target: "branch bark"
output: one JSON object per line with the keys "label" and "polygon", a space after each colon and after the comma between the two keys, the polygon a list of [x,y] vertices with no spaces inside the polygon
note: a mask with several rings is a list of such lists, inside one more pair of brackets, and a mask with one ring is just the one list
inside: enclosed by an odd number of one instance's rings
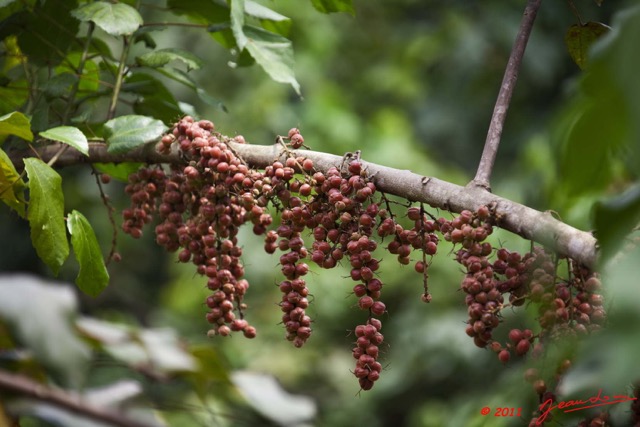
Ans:
{"label": "branch bark", "polygon": [[80,415],[99,421],[122,427],[154,427],[150,424],[141,422],[127,417],[118,412],[90,404],[75,396],[69,394],[61,390],[51,388],[23,376],[10,373],[0,370],[0,390],[37,399],[44,402],[60,407]]}
{"label": "branch bark", "polygon": [[500,142],[506,116],[521,65],[525,50],[533,25],[536,16],[542,0],[528,0],[516,39],[513,46],[493,112],[481,159],[473,183],[477,186],[490,189],[490,179]]}
{"label": "branch bark", "polygon": [[[400,170],[364,161],[363,164],[374,178],[377,188],[381,191],[417,202],[422,202],[436,208],[458,213],[465,209],[473,211],[483,205],[494,207],[499,217],[499,226],[524,238],[540,243],[562,255],[567,256],[591,268],[595,268],[597,261],[597,241],[590,233],[581,231],[558,220],[550,212],[541,212],[493,194],[485,189],[471,183],[464,187],[435,178],[417,174],[407,170]],[[150,147],[133,151],[124,155],[112,155],[107,152],[105,143],[91,143],[88,158],[70,147],[58,160],[56,166],[66,166],[81,163],[137,161],[149,163],[180,163],[182,159],[177,155],[161,156]],[[252,167],[261,168],[271,164],[275,159],[283,157],[282,146],[277,144],[269,146],[236,143],[230,142],[230,146]],[[344,157],[325,153],[305,150],[292,150],[297,155],[307,157],[313,161],[316,169],[325,172],[332,166],[340,167]],[[43,161],[56,152],[60,145],[56,143],[38,150]],[[11,160],[17,165],[23,156],[34,155],[26,151],[21,153],[10,153]]]}

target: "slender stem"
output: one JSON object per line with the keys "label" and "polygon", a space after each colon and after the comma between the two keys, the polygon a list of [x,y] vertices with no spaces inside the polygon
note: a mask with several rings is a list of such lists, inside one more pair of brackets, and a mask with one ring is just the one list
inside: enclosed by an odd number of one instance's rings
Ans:
{"label": "slender stem", "polygon": [[79,63],[76,71],[78,78],[74,84],[71,90],[67,103],[67,107],[65,111],[62,119],[62,123],[66,125],[72,111],[74,107],[75,102],[75,98],[77,94],[87,58],[89,49],[91,45],[92,40],[92,36],[95,26],[95,24],[90,20],[87,35],[87,39],[85,43]]}
{"label": "slender stem", "polygon": [[43,401],[62,408],[91,419],[123,427],[150,427],[150,424],[128,418],[123,415],[119,412],[102,407],[96,406],[85,401],[78,397],[59,389],[54,389],[34,381],[27,377],[0,370],[0,390],[8,391],[14,393]]}
{"label": "slender stem", "polygon": [[583,26],[583,22],[580,14],[577,8],[572,0],[568,0],[568,4],[572,11],[572,12],[576,17],[578,21],[579,25]]}
{"label": "slender stem", "polygon": [[91,164],[92,172],[96,181],[103,204],[106,207],[109,221],[112,227],[112,235],[111,248],[108,256],[106,259],[105,264],[108,266],[111,261],[114,258],[116,251],[118,232],[118,228],[115,221],[114,217],[115,209],[111,203],[109,197],[105,193],[101,181],[100,174],[96,168]]}
{"label": "slender stem", "polygon": [[66,144],[62,144],[57,151],[51,158],[47,163],[48,166],[53,166],[60,157],[70,146]]}
{"label": "slender stem", "polygon": [[123,36],[123,48],[121,54],[119,65],[113,92],[111,102],[108,110],[107,119],[108,120],[112,119],[115,115],[116,109],[117,104],[124,77],[124,71],[129,51],[131,45],[127,36]]}
{"label": "slender stem", "polygon": [[471,184],[490,189],[490,179],[499,146],[507,111],[509,106],[528,39],[532,30],[534,21],[542,0],[528,0],[516,39],[513,46],[494,109],[481,159],[474,179]]}

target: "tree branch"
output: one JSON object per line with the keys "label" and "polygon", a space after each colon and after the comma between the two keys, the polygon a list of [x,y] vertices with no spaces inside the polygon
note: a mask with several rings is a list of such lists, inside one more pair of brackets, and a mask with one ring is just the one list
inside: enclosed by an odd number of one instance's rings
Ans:
{"label": "tree branch", "polygon": [[[426,203],[436,208],[458,213],[465,209],[473,211],[483,205],[494,207],[499,217],[499,226],[524,238],[538,242],[562,255],[567,256],[591,268],[596,268],[597,248],[596,240],[590,233],[578,230],[558,220],[550,212],[541,212],[493,194],[481,187],[473,185],[461,186],[434,178],[363,161],[370,175],[374,177],[377,188],[381,191],[414,201]],[[154,151],[152,145],[123,155],[112,155],[107,152],[105,144],[91,143],[89,157],[84,156],[71,147],[58,159],[56,166],[67,166],[80,163],[137,161],[149,163],[180,163],[182,159],[176,154],[164,156]],[[231,147],[252,167],[263,168],[283,156],[282,146],[277,144],[269,146],[230,143]],[[344,157],[325,153],[305,150],[292,150],[297,155],[307,157],[313,161],[316,169],[325,172],[332,166],[340,167]],[[56,152],[57,143],[39,149],[39,153],[44,161]],[[29,156],[33,154],[26,151],[21,153],[9,153],[16,166],[23,156]]]}
{"label": "tree branch", "polygon": [[513,46],[493,112],[481,159],[474,179],[471,183],[490,190],[490,179],[497,154],[507,112],[518,76],[525,50],[533,25],[536,16],[542,0],[528,0],[516,39]]}
{"label": "tree branch", "polygon": [[150,424],[128,418],[118,412],[90,404],[82,400],[78,397],[71,395],[61,390],[51,388],[23,376],[10,373],[0,370],[0,390],[6,391],[24,396],[31,397],[56,406],[63,408],[80,415],[99,421],[122,427],[153,427]]}

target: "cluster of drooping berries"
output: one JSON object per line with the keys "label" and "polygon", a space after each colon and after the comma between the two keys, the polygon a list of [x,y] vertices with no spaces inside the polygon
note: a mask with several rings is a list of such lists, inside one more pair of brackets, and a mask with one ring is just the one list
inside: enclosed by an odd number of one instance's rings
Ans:
{"label": "cluster of drooping berries", "polygon": [[[356,327],[357,346],[352,350],[357,365],[354,373],[359,380],[361,388],[365,390],[371,389],[375,381],[379,378],[381,366],[377,360],[379,352],[378,347],[383,341],[379,317],[385,313],[386,307],[380,299],[383,282],[375,276],[379,266],[379,260],[372,255],[377,248],[377,242],[371,238],[376,225],[376,220],[380,212],[379,205],[372,199],[376,189],[358,157],[346,158],[342,170],[332,166],[325,174],[316,172],[313,176],[313,196],[308,199],[298,215],[307,227],[311,229],[314,240],[312,247],[311,259],[322,268],[332,268],[344,258],[348,259],[351,269],[350,278],[357,283],[352,290],[358,299],[358,307],[368,312],[369,317],[366,323]],[[369,332],[364,335],[364,328]]]}
{"label": "cluster of drooping berries", "polygon": [[[497,219],[489,207],[482,206],[476,212],[464,211],[456,218],[450,221],[439,219],[438,223],[445,239],[462,246],[456,253],[456,260],[466,268],[466,274],[461,284],[469,314],[466,331],[478,347],[488,347],[498,355],[499,360],[506,364],[514,353],[518,356],[526,355],[532,348],[534,356],[542,355],[544,343],[553,341],[567,334],[585,333],[599,329],[605,319],[601,295],[597,293],[601,283],[594,273],[573,263],[569,279],[561,279],[556,275],[557,264],[542,247],[536,246],[524,255],[501,248],[495,250],[490,243],[485,241]],[[515,307],[523,305],[527,301],[538,305],[540,330],[537,335],[530,329],[512,329],[509,333],[507,343],[503,344],[493,339],[493,332],[501,323],[501,311],[505,306]],[[507,294],[509,302],[504,302]]]}
{"label": "cluster of drooping berries", "polygon": [[[378,318],[386,312],[386,306],[380,299],[383,283],[376,275],[380,262],[372,254],[377,248],[377,242],[371,238],[380,210],[377,203],[371,203],[371,199],[376,190],[375,186],[369,178],[359,159],[353,159],[349,163],[345,174],[333,168],[328,171],[327,178],[319,189],[327,198],[329,203],[328,218],[338,217],[332,224],[326,220],[317,227],[323,227],[330,242],[334,244],[332,258],[339,260],[343,255],[348,258],[351,267],[350,278],[357,283],[353,289],[360,309],[368,312],[368,321],[356,327],[356,345],[352,353],[356,361],[355,374],[363,391],[371,389],[380,375],[381,365],[378,361],[379,347],[384,337],[380,332],[382,325]],[[327,241],[316,239],[316,243]]]}
{"label": "cluster of drooping berries", "polygon": [[427,255],[430,259],[436,253],[439,240],[438,236],[434,232],[439,230],[439,225],[435,221],[428,218],[423,206],[418,207],[409,207],[407,210],[407,217],[413,224],[412,228],[406,229],[401,225],[396,223],[392,216],[383,220],[378,228],[377,232],[380,237],[393,236],[394,238],[387,247],[388,251],[392,254],[397,255],[397,259],[400,264],[405,265],[410,264],[413,250],[417,250],[421,251],[421,255],[419,259],[415,261],[414,267],[417,272],[423,275],[423,287],[424,291],[422,296],[423,302],[431,302],[431,296],[428,290],[428,266]]}
{"label": "cluster of drooping berries", "polygon": [[[382,367],[378,359],[383,341],[381,317],[386,313],[386,305],[380,300],[383,284],[378,275],[381,260],[373,254],[379,245],[375,238],[390,239],[385,247],[403,265],[414,264],[414,269],[423,276],[423,301],[431,301],[427,285],[427,269],[440,241],[437,232],[460,248],[454,254],[466,273],[461,285],[468,309],[467,332],[479,347],[490,347],[505,364],[513,353],[522,356],[533,346],[535,356],[541,353],[545,344],[569,333],[578,334],[598,329],[605,320],[599,280],[592,272],[572,263],[570,278],[557,278],[557,263],[539,246],[523,256],[504,248],[494,249],[486,239],[499,219],[492,209],[482,205],[476,212],[464,211],[453,220],[435,219],[421,206],[407,208],[406,216],[412,225],[403,227],[392,213],[389,199],[379,193],[358,152],[345,155],[342,164],[323,171],[316,170],[313,161],[291,150],[304,147],[304,139],[297,128],[291,129],[286,137],[278,137],[283,153],[262,171],[251,168],[232,150],[229,139],[214,131],[213,123],[184,116],[156,146],[160,153],[178,153],[184,162],[166,168],[142,168],[131,176],[126,191],[131,196],[131,207],[124,210],[123,230],[136,238],[142,236],[142,227],[157,216],[156,241],[169,251],[178,252],[178,261],[194,263],[200,275],[205,276],[210,293],[206,300],[208,322],[213,325],[208,334],[226,336],[235,330],[252,339],[257,331],[244,317],[246,306],[243,300],[250,283],[245,280],[238,235],[241,226],[250,224],[255,234],[265,236],[264,248],[267,253],[282,252],[279,261],[284,279],[280,282],[282,319],[287,338],[298,348],[311,336],[311,319],[307,314],[310,293],[305,278],[309,271],[308,259],[326,269],[348,261],[358,307],[367,313],[367,319],[355,328],[356,341],[352,353],[357,362],[354,372],[362,389],[369,390],[379,378]],[[501,310],[507,306],[521,306],[526,300],[538,304],[540,331],[536,336],[531,329],[512,329],[505,344],[497,342],[492,333],[501,322]],[[547,393],[545,382],[538,378],[532,381],[538,394]],[[280,213],[280,223],[273,227],[268,205]],[[309,247],[304,240],[307,233],[313,237]],[[233,142],[245,143],[239,135]]]}
{"label": "cluster of drooping berries", "polygon": [[[280,306],[283,313],[282,320],[285,327],[287,340],[291,341],[297,347],[301,347],[311,335],[311,320],[305,311],[309,305],[308,297],[309,293],[304,276],[309,272],[309,266],[303,261],[309,256],[302,234],[306,226],[304,217],[308,217],[308,210],[299,196],[308,197],[310,193],[309,177],[308,172],[312,170],[313,163],[307,159],[290,156],[286,159],[285,164],[278,161],[265,168],[261,191],[266,197],[273,200],[277,198],[278,206],[281,210],[281,223],[275,231],[268,231],[265,240],[265,251],[270,252],[275,251],[276,247],[285,253],[280,258],[281,271],[285,278],[279,285],[280,290],[283,294]],[[302,137],[297,129],[292,129],[289,133],[289,140],[303,141]],[[305,172],[299,177],[294,176],[296,171]]]}
{"label": "cluster of drooping berries", "polygon": [[123,210],[123,230],[134,237],[139,239],[142,235],[142,227],[152,221],[153,216],[157,209],[156,203],[156,199],[164,193],[166,177],[163,170],[158,168],[153,169],[143,168],[129,176],[129,184],[125,187],[125,191],[129,196],[132,202],[131,207]]}
{"label": "cluster of drooping berries", "polygon": [[[208,334],[227,336],[232,331],[241,331],[249,338],[256,336],[256,330],[244,318],[243,311],[246,307],[242,301],[249,284],[243,279],[244,269],[240,259],[242,250],[238,243],[237,236],[240,226],[248,222],[254,224],[254,231],[261,234],[271,222],[271,217],[254,197],[252,191],[257,177],[231,150],[221,135],[214,133],[214,124],[208,121],[196,121],[186,116],[176,124],[171,133],[164,136],[158,146],[160,152],[170,152],[172,146],[177,145],[186,165],[173,165],[167,175],[159,169],[151,170],[144,168],[131,176],[132,206],[133,213],[149,204],[151,211],[157,209],[161,222],[156,226],[156,241],[170,251],[180,250],[177,258],[182,262],[191,262],[197,266],[198,273],[207,277],[207,286],[212,292],[205,301],[209,310],[206,317],[213,327]],[[141,176],[154,178],[156,182],[147,182],[144,188],[155,187],[149,198],[138,197]],[[137,238],[142,234],[138,229],[127,223],[125,218],[124,230]]]}

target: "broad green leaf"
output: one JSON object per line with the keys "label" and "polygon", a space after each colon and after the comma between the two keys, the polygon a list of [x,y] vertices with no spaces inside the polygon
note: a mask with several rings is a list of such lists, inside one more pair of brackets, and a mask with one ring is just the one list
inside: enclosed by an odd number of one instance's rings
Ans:
{"label": "broad green leaf", "polygon": [[157,72],[169,78],[190,88],[191,89],[196,90],[197,85],[195,81],[185,72],[179,69],[174,68],[170,67],[165,67],[156,69]]}
{"label": "broad green leaf", "polygon": [[611,199],[596,203],[593,210],[593,219],[600,248],[600,263],[605,263],[610,257],[614,255],[620,247],[624,245],[624,238],[631,232],[634,227],[639,225],[640,221],[640,183],[636,185],[619,195]]}
{"label": "broad green leaf", "polygon": [[290,84],[299,96],[300,94],[300,86],[295,77],[293,69],[294,62],[291,41],[279,35],[264,30],[260,28],[244,25],[243,32],[247,38],[247,42],[245,47],[256,61],[267,73],[274,80],[281,83]]}
{"label": "broad green leaf", "polygon": [[130,174],[137,171],[143,164],[135,162],[124,162],[122,163],[95,163],[94,165],[98,171],[107,174],[113,178],[123,182],[128,182],[128,178]]}
{"label": "broad green leaf", "polygon": [[18,341],[30,351],[40,363],[47,367],[59,384],[77,388],[81,386],[91,353],[84,343],[77,337],[71,317],[77,314],[77,298],[71,286],[44,280],[35,276],[23,274],[0,275],[0,317],[10,324]]}
{"label": "broad green leaf", "polygon": [[244,0],[244,10],[246,14],[250,16],[261,20],[278,21],[289,21],[289,18],[274,11],[262,5],[251,0]]}
{"label": "broad green leaf", "polygon": [[[100,88],[100,76],[99,67],[94,60],[85,60],[78,88],[79,92],[97,92]],[[63,73],[67,72],[76,75],[78,67],[81,61],[82,53],[78,52],[72,52],[67,55],[67,61],[56,68],[56,73]]]}
{"label": "broad green leaf", "polygon": [[180,109],[177,102],[164,84],[155,78],[145,73],[135,73],[127,78],[126,82],[123,86],[123,91],[142,95],[136,99],[133,106],[134,112],[140,115],[153,117],[167,123],[175,122],[180,116],[184,115]]}
{"label": "broad green leaf", "polygon": [[355,11],[353,7],[352,0],[311,0],[312,4],[314,8],[323,13],[346,12],[354,15]]}
{"label": "broad green leaf", "polygon": [[237,46],[240,51],[244,49],[248,41],[243,29],[244,25],[244,21],[245,9],[244,0],[231,0],[231,12],[230,16],[231,20],[231,27]]}
{"label": "broad green leaf", "polygon": [[30,120],[23,114],[19,112],[13,112],[0,117],[0,143],[9,135],[15,135],[28,141],[33,141],[33,135],[31,131],[31,127]]}
{"label": "broad green leaf", "polygon": [[29,98],[29,82],[25,79],[18,79],[10,82],[5,86],[0,86],[0,114],[9,114],[22,108]]}
{"label": "broad green leaf", "polygon": [[[97,54],[105,58],[115,60],[115,58],[112,53],[111,48],[105,41],[94,37],[92,37],[90,44],[89,52]],[[81,46],[86,46],[86,37],[78,37]],[[99,63],[102,64],[102,62]]]}
{"label": "broad green leaf", "polygon": [[191,376],[191,380],[194,384],[194,390],[200,397],[204,398],[209,392],[212,383],[215,383],[217,388],[228,391],[232,388],[231,378],[229,374],[229,368],[226,366],[222,356],[216,349],[210,345],[197,345],[190,348],[191,355],[196,358],[199,365],[199,373]]}
{"label": "broad green leaf", "polygon": [[204,89],[200,88],[198,88],[196,92],[197,92],[198,97],[204,102],[211,106],[215,107],[225,112],[229,112],[228,111],[226,107],[223,103],[223,102],[218,99],[215,98],[208,94]]}
{"label": "broad green leaf", "polygon": [[168,0],[167,7],[174,13],[186,16],[192,22],[202,24],[211,24],[229,21],[229,8],[225,1],[215,1],[189,0]]}
{"label": "broad green leaf", "polygon": [[202,60],[195,55],[185,50],[173,48],[166,48],[146,53],[136,58],[137,62],[141,65],[153,68],[159,68],[175,60],[179,60],[186,64],[189,69],[199,69],[203,64]]}
{"label": "broad green leaf", "polygon": [[136,9],[124,3],[112,3],[101,1],[88,3],[79,7],[71,12],[72,16],[83,22],[92,21],[99,27],[107,33],[115,36],[131,34],[137,30],[144,21]]}
{"label": "broad green leaf", "polygon": [[154,49],[158,46],[155,40],[150,33],[164,30],[169,26],[161,25],[163,26],[159,26],[145,27],[140,27],[134,34],[134,43],[143,42],[146,48]]}
{"label": "broad green leaf", "polygon": [[61,183],[62,179],[52,168],[37,158],[28,158],[24,160],[26,170],[29,180],[28,184],[30,197],[27,214],[31,230],[31,239],[38,255],[51,269],[57,275],[60,267],[65,261],[69,254],[69,249],[64,221],[64,198]]}
{"label": "broad green leaf", "polygon": [[35,134],[45,130],[51,126],[49,118],[51,107],[51,102],[55,103],[57,101],[54,99],[50,102],[45,98],[41,98],[34,109],[30,118],[31,122],[31,131]]}
{"label": "broad green leaf", "polygon": [[587,64],[589,50],[595,41],[603,35],[610,31],[610,27],[604,24],[596,22],[589,22],[582,25],[576,24],[572,25],[568,30],[565,36],[565,42],[569,53],[571,57],[581,69],[585,68]]}
{"label": "broad green leaf", "polygon": [[245,0],[244,12],[248,16],[259,19],[263,28],[269,31],[274,32],[283,36],[288,36],[291,28],[291,20],[287,17],[280,14],[262,5],[251,0]]}
{"label": "broad green leaf", "polygon": [[39,133],[40,137],[55,141],[58,141],[69,145],[81,152],[87,157],[89,148],[87,138],[78,128],[70,126],[59,126],[61,127],[52,128]]}
{"label": "broad green leaf", "polygon": [[48,80],[46,82],[42,87],[43,92],[44,91],[45,95],[51,98],[56,98],[60,97],[69,93],[76,82],[78,78],[73,72],[64,71],[60,73],[55,75]]}
{"label": "broad green leaf", "polygon": [[69,50],[76,46],[76,36],[79,26],[79,22],[71,16],[71,10],[77,6],[77,0],[58,0],[54,1],[37,2],[32,11],[25,13],[25,20],[20,24],[21,31],[18,35],[18,43],[23,53],[28,56],[30,63],[44,67],[52,67],[64,61]]}
{"label": "broad green leaf", "polygon": [[108,152],[115,154],[124,153],[150,142],[154,141],[160,138],[167,129],[163,122],[152,117],[135,115],[126,115],[110,120],[104,124],[104,133],[105,139],[108,145]]}
{"label": "broad green leaf", "polygon": [[94,297],[100,294],[109,282],[109,277],[96,236],[90,224],[87,220],[80,212],[73,210],[69,215],[67,222],[67,226],[68,230],[71,235],[71,242],[75,256],[79,264],[79,272],[75,282],[82,291],[87,294]]}
{"label": "broad green leaf", "polygon": [[577,200],[582,196],[594,195],[620,181],[640,178],[640,120],[640,87],[637,83],[637,71],[640,67],[640,56],[628,54],[636,49],[636,40],[640,39],[640,8],[631,8],[615,15],[612,26],[615,30],[608,33],[595,43],[590,53],[589,65],[580,82],[580,91],[564,114],[564,118],[557,127],[560,131],[556,138],[559,148],[557,170],[559,179],[556,196],[559,204]]}
{"label": "broad green leaf", "polygon": [[24,218],[26,214],[26,204],[24,196],[24,192],[26,185],[17,172],[13,164],[6,153],[0,148],[0,199],[10,207],[16,211],[20,216]]}

